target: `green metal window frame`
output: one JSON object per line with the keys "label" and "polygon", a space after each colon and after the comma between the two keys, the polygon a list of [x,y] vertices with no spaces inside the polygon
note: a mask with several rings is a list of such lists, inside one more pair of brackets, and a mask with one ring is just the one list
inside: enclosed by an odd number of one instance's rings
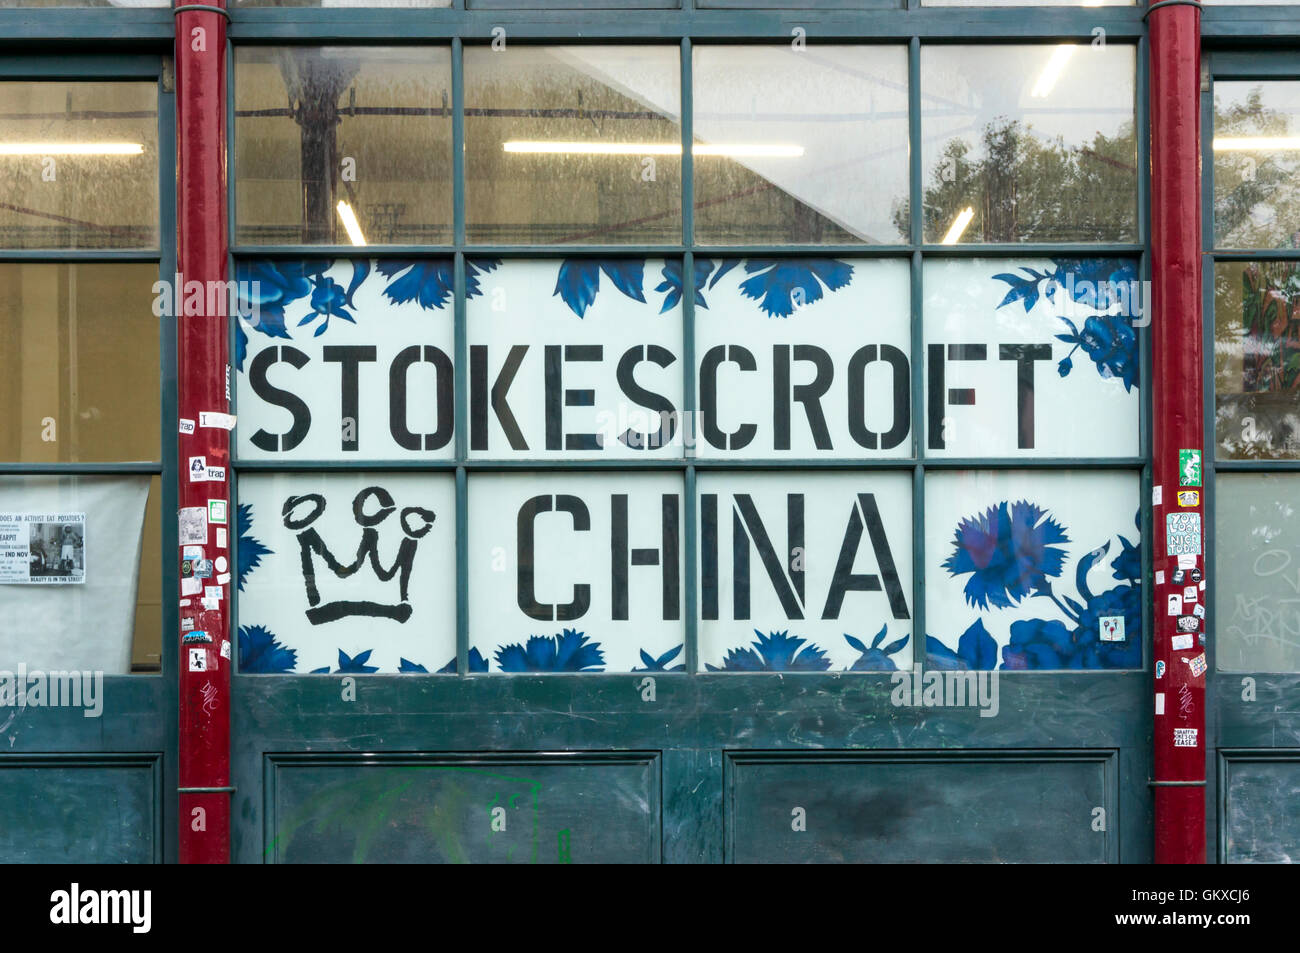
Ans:
{"label": "green metal window frame", "polygon": [[[466,257],[513,259],[620,257],[680,259],[683,263],[683,414],[696,410],[694,256],[790,258],[813,255],[908,261],[910,269],[911,368],[914,456],[888,459],[697,460],[689,456],[671,460],[470,460],[466,440],[468,395],[467,375],[456,375],[455,459],[439,461],[240,460],[232,447],[232,494],[236,501],[242,473],[351,471],[454,472],[456,487],[457,675],[467,675],[469,650],[468,483],[470,473],[511,471],[586,472],[645,470],[683,473],[685,672],[677,678],[698,676],[698,558],[697,474],[720,471],[824,471],[845,469],[912,473],[912,614],[914,663],[925,669],[925,476],[928,471],[983,470],[1129,470],[1139,477],[1139,501],[1150,495],[1150,399],[1143,389],[1139,403],[1139,448],[1137,456],[1093,459],[926,457],[923,295],[923,263],[932,258],[1029,258],[1055,254],[1124,257],[1136,260],[1141,278],[1148,278],[1149,191],[1148,186],[1147,48],[1139,11],[1116,8],[1050,12],[1050,23],[1059,25],[1063,14],[1079,31],[1017,36],[956,34],[907,37],[909,106],[909,200],[913,215],[907,244],[771,245],[703,245],[695,243],[693,164],[689,158],[693,132],[692,50],[695,42],[780,45],[789,42],[789,29],[772,35],[752,12],[730,18],[726,29],[695,36],[665,28],[648,37],[623,22],[611,33],[590,29],[585,13],[581,32],[567,16],[559,32],[507,29],[507,43],[657,42],[668,46],[675,38],[681,53],[682,243],[630,245],[470,244],[466,239],[464,144],[464,47],[490,43],[490,29],[468,37],[463,29],[420,38],[422,42],[450,41],[452,78],[453,242],[449,245],[366,245],[362,256],[353,245],[236,245],[231,247],[231,271],[237,258],[450,258],[454,265],[454,349],[456,367],[468,367],[465,279]],[[1021,44],[1092,40],[1091,13],[1121,11],[1135,53],[1134,112],[1138,153],[1136,242],[1089,244],[1045,243],[937,245],[923,243],[920,56],[925,40]],[[233,50],[242,31],[232,28],[228,97],[228,168],[236,169]],[[1144,578],[1150,579],[1151,513],[1141,506]],[[1142,670],[1149,668],[1152,606],[1143,600]],[[699,26],[689,11],[659,11],[660,27],[675,17],[682,32]],[[900,46],[899,36],[835,36],[834,43],[868,42]],[[296,45],[361,45],[356,40],[325,42],[326,33],[295,37]],[[1150,382],[1150,338],[1140,334],[1141,380]],[[279,29],[256,31],[258,41],[288,45]],[[229,188],[229,234],[236,235],[235,182]],[[334,17],[309,16],[303,21],[327,30]],[[1003,18],[983,15],[1000,11],[976,11],[988,31]],[[526,11],[518,19],[531,27],[550,26],[550,19],[534,21]],[[896,28],[907,19],[902,10],[889,11]],[[239,598],[234,598],[232,626],[238,632]],[[1086,676],[1132,670],[1087,670]],[[396,37],[385,34],[375,42],[392,43]],[[233,354],[234,323],[229,329]],[[1021,20],[1026,11],[1011,11]]]}

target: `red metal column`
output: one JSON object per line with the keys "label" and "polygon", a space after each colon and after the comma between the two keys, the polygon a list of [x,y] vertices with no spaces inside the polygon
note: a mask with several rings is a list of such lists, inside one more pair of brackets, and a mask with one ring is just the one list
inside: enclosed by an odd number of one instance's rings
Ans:
{"label": "red metal column", "polygon": [[[1198,611],[1210,589],[1204,576],[1202,463],[1203,409],[1200,132],[1200,9],[1195,4],[1165,4],[1149,11],[1151,127],[1153,407],[1154,430],[1153,483],[1160,501],[1153,501],[1155,587],[1154,646],[1156,709],[1154,735],[1155,862],[1160,863],[1205,863],[1206,854],[1205,819],[1205,638],[1200,631],[1181,631],[1193,625],[1204,630]],[[1174,552],[1191,544],[1196,547],[1195,567],[1181,566]],[[1182,599],[1191,586],[1195,601]]]}
{"label": "red metal column", "polygon": [[[227,271],[225,97],[226,15],[221,11],[181,8],[175,14],[175,43],[178,167],[178,287],[174,289],[178,327],[178,382],[181,527],[191,529],[202,560],[212,562],[210,577],[182,576],[180,649],[179,856],[182,863],[228,863],[230,847],[229,714],[230,669],[233,665],[229,626],[232,530],[235,522],[229,508],[229,422],[219,415],[229,414],[229,379],[225,294]],[[183,307],[200,290],[203,305]],[[206,7],[224,7],[224,0],[208,0]]]}

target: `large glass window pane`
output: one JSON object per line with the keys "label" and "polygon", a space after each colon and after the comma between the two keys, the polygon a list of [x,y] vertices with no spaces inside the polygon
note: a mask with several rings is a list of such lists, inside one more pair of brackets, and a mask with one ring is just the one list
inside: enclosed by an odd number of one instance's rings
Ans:
{"label": "large glass window pane", "polygon": [[443,47],[238,47],[235,52],[236,106],[235,138],[236,242],[243,244],[433,244],[450,242],[452,214],[450,53]]}
{"label": "large glass window pane", "polygon": [[1132,45],[1064,45],[924,46],[921,53],[923,195],[925,240],[932,243],[985,242],[1129,242],[1137,240],[1137,145],[1134,132],[1136,54]]}
{"label": "large glass window pane", "polygon": [[472,278],[467,313],[469,336],[469,449],[475,458],[658,458],[683,456],[682,274],[680,261],[645,259],[575,259],[499,262],[468,258],[467,273]]}
{"label": "large glass window pane", "polygon": [[[238,402],[237,447],[242,459],[343,460],[450,459],[454,454],[453,266],[450,259],[312,260],[247,259],[236,263],[240,308],[235,335],[236,394]],[[495,262],[474,262],[469,268],[495,267]]]}
{"label": "large glass window pane", "polygon": [[910,389],[910,270],[905,260],[817,259],[696,259],[696,349],[699,413],[691,431],[696,455],[702,458],[788,458],[907,457],[913,453]]}
{"label": "large glass window pane", "polygon": [[[456,631],[455,546],[456,530],[454,477],[449,474],[301,473],[267,475],[246,473],[239,478],[236,521],[239,669],[244,674],[343,672],[352,674],[455,671]],[[183,577],[181,594],[198,594],[208,580]]]}
{"label": "large glass window pane", "polygon": [[121,675],[132,671],[133,658],[141,670],[157,670],[161,639],[159,520],[159,480],[148,475],[115,476],[0,476],[0,597],[6,622],[0,626],[0,670],[14,672],[21,663],[30,671],[82,671]]}
{"label": "large glass window pane", "polygon": [[1216,476],[1215,486],[1217,627],[1216,664],[1221,671],[1260,672],[1300,672],[1300,476],[1292,473],[1258,474],[1221,473]]}
{"label": "large glass window pane", "polygon": [[1215,121],[1213,136],[1215,212],[1215,242],[1218,247],[1245,248],[1300,248],[1300,82],[1218,82],[1214,83]]}
{"label": "large glass window pane", "polygon": [[0,263],[0,348],[7,370],[0,378],[0,460],[33,463],[127,461],[154,461],[160,458],[159,318],[154,316],[152,287],[159,277],[156,264],[48,264]]}
{"label": "large glass window pane", "polygon": [[465,50],[466,213],[469,240],[478,243],[669,243],[681,241],[680,55],[677,46],[608,46],[532,47],[512,45],[502,51],[480,46]]}
{"label": "large glass window pane", "polygon": [[925,484],[927,653],[930,667],[950,669],[1056,670],[1141,668],[1143,643],[1138,475],[1118,472],[1055,472],[1023,471],[928,473]]}
{"label": "large glass window pane", "polygon": [[702,670],[732,672],[890,671],[910,669],[914,655],[912,620],[912,473],[705,473],[699,475],[699,656]]}
{"label": "large glass window pane", "polygon": [[1300,262],[1217,262],[1215,269],[1215,375],[1217,452],[1220,459],[1300,459],[1300,420],[1296,397],[1300,382]]}
{"label": "large glass window pane", "polygon": [[907,49],[900,46],[811,46],[801,51],[785,46],[698,46],[694,48],[694,131],[695,235],[700,244],[903,242],[909,239]]}
{"label": "large glass window pane", "polygon": [[150,248],[158,246],[159,156],[157,142],[157,86],[149,82],[0,82],[0,248]]}
{"label": "large glass window pane", "polygon": [[683,669],[684,617],[681,474],[548,473],[475,474],[469,478],[469,526],[470,670],[512,673],[670,671]]}
{"label": "large glass window pane", "polygon": [[1148,303],[1134,261],[1121,259],[930,259],[924,271],[925,304],[927,453],[934,456],[1029,457],[1077,458],[1138,455],[1139,447],[1139,330]]}

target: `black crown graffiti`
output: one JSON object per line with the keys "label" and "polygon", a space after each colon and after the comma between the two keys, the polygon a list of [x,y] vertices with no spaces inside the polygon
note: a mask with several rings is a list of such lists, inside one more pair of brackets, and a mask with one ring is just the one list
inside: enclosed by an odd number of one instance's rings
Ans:
{"label": "black crown graffiti", "polygon": [[[379,526],[397,510],[391,493],[382,487],[372,486],[361,490],[353,500],[352,508],[355,521],[362,531],[355,557],[350,564],[342,564],[325,544],[320,535],[312,525],[325,511],[326,501],[322,495],[314,493],[287,497],[282,510],[283,525],[298,534],[302,571],[310,608],[305,613],[314,626],[351,616],[388,618],[404,624],[410,617],[413,609],[408,600],[408,588],[412,565],[419,540],[429,532],[435,519],[433,511],[416,506],[407,506],[400,511],[399,522],[404,535],[391,566],[384,568],[378,555]],[[367,562],[378,579],[385,583],[397,577],[400,601],[390,604],[360,600],[339,600],[322,603],[317,583],[316,562],[317,556],[339,580],[355,575]],[[374,512],[366,512],[366,505],[373,496],[380,508]],[[304,515],[296,515],[303,503],[311,506]]]}

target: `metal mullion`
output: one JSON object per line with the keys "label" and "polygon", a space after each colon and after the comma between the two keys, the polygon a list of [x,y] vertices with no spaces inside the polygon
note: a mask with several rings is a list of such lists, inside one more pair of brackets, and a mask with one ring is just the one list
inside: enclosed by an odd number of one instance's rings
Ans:
{"label": "metal mullion", "polygon": [[914,466],[912,477],[912,559],[913,571],[912,649],[913,669],[919,666],[922,671],[927,667],[925,607],[925,463],[918,461]]}
{"label": "metal mullion", "polygon": [[[1292,459],[1262,460],[1240,460],[1220,459],[1213,462],[1216,469],[1231,472],[1268,472],[1272,471],[1285,472],[1293,472],[1300,471],[1300,460]],[[1210,434],[1208,439],[1213,440],[1215,435]],[[1218,446],[1211,443],[1206,446]],[[1209,386],[1207,381],[1207,391]]]}
{"label": "metal mullion", "polygon": [[972,242],[952,245],[926,244],[921,247],[927,257],[1014,258],[1069,256],[1097,258],[1102,257],[1134,257],[1145,251],[1145,246],[1140,243],[1050,243],[1038,242],[1018,244],[980,244]]}
{"label": "metal mullion", "polygon": [[901,257],[910,253],[913,246],[896,244],[863,244],[798,245],[784,244],[717,245],[704,245],[694,246],[695,252],[703,257],[742,258],[754,257],[773,258],[796,257],[851,257],[868,258]]}
{"label": "metal mullion", "polygon": [[462,250],[466,242],[465,198],[466,194],[465,169],[464,90],[464,67],[463,44],[459,37],[454,37],[451,46],[452,122],[453,223],[453,241],[455,249]]}
{"label": "metal mullion", "polygon": [[465,466],[458,466],[455,471],[456,491],[456,523],[455,546],[456,584],[456,670],[458,675],[468,675],[469,629],[469,610],[468,595],[469,587],[468,546],[468,501],[467,472]]}
{"label": "metal mullion", "polygon": [[[1214,259],[1219,262],[1285,261],[1300,261],[1300,249],[1242,249],[1214,250]],[[1204,175],[1212,188],[1212,163],[1205,167]],[[1207,241],[1213,241],[1213,235],[1207,235]]]}
{"label": "metal mullion", "polygon": [[930,457],[925,458],[926,467],[933,469],[999,469],[1057,469],[1140,470],[1149,462],[1142,457],[1069,458],[953,457]]}
{"label": "metal mullion", "polygon": [[57,264],[61,263],[90,264],[102,263],[107,264],[127,262],[132,263],[153,263],[160,262],[162,255],[161,248],[156,247],[148,249],[124,249],[118,250],[94,249],[0,249],[0,263],[10,262],[19,263],[44,263]]}
{"label": "metal mullion", "polygon": [[457,246],[444,244],[434,245],[389,245],[369,244],[365,246],[345,245],[265,245],[244,244],[232,246],[231,253],[234,257],[272,259],[355,258],[363,246],[363,257],[383,258],[387,257],[414,258],[449,257],[456,252]]}
{"label": "metal mullion", "polygon": [[499,245],[466,243],[463,247],[469,257],[481,258],[522,259],[529,260],[551,258],[678,258],[686,252],[686,246],[680,244],[640,245],[635,244],[617,245],[547,244],[521,245]]}
{"label": "metal mullion", "polygon": [[385,460],[372,458],[339,460],[290,460],[255,458],[236,461],[240,470],[252,472],[298,472],[331,471],[349,472],[429,470],[443,472],[454,471],[458,465],[454,459],[429,460],[416,458],[393,460]]}
{"label": "metal mullion", "polygon": [[162,475],[166,469],[163,460],[155,462],[77,462],[37,463],[9,462],[0,462],[0,475],[41,475],[86,476],[107,474],[122,475]]}
{"label": "metal mullion", "polygon": [[680,46],[680,128],[682,148],[681,181],[681,224],[684,249],[681,259],[683,289],[682,302],[683,404],[683,424],[680,428],[686,465],[683,476],[684,536],[684,671],[689,675],[695,675],[699,666],[697,566],[698,542],[697,498],[697,471],[692,462],[699,433],[696,402],[695,340],[694,205],[693,120],[693,47],[690,37],[683,37]]}
{"label": "metal mullion", "polygon": [[685,469],[684,482],[685,538],[684,542],[685,602],[684,612],[685,626],[685,672],[689,675],[695,675],[699,666],[698,633],[697,545],[698,527],[697,500],[697,472],[694,466],[688,464]]}
{"label": "metal mullion", "polygon": [[[921,41],[917,35],[909,39],[908,53],[909,147],[909,238],[911,243],[909,308],[912,375],[910,393],[915,464],[912,473],[912,617],[912,670],[927,668],[925,608],[925,476],[926,436],[926,399],[924,383],[924,258],[921,250],[924,240],[923,170],[922,159]],[[909,4],[919,5],[920,0],[909,0]]]}

